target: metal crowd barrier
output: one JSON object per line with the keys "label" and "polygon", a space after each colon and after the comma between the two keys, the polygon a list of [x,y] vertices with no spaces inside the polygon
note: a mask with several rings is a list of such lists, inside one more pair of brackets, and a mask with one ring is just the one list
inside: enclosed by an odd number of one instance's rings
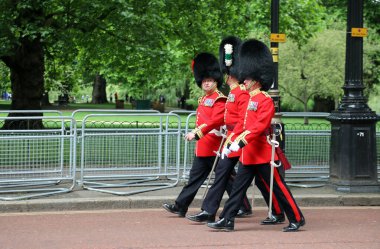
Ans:
{"label": "metal crowd barrier", "polygon": [[[187,181],[194,156],[195,141],[184,141],[183,136],[195,127],[195,112],[178,110],[165,114],[152,110],[141,111],[137,110],[102,110],[82,109],[74,112],[71,117],[63,117],[61,112],[40,110],[16,111],[0,111],[0,128],[6,123],[22,119],[26,120],[28,126],[38,119],[42,120],[43,128],[21,129],[0,129],[0,195],[0,200],[17,200],[45,196],[72,191],[76,183],[85,189],[120,195],[128,195],[177,186],[179,179]],[[285,153],[293,167],[286,173],[286,180],[289,185],[301,187],[317,187],[325,185],[329,176],[329,165],[331,129],[329,123],[315,124],[291,123],[285,124]],[[283,113],[283,117],[327,117],[329,113]],[[376,127],[377,159],[378,175],[380,181],[380,122]],[[3,113],[8,114],[12,112],[31,114],[26,117],[1,117]],[[187,115],[183,125],[179,115]],[[77,123],[78,115],[85,116]],[[44,116],[32,116],[41,112]],[[78,163],[81,167],[76,171]],[[79,173],[79,180],[75,177]]]}
{"label": "metal crowd barrier", "polygon": [[[290,125],[286,124],[285,127],[285,152],[292,166],[291,170],[286,171],[285,178],[289,185],[301,187],[316,187],[325,185],[326,182],[329,176],[329,155],[331,131],[329,125],[308,125],[298,124]],[[183,169],[182,180],[188,180],[190,170],[192,165],[195,144],[193,141],[187,142],[186,140],[185,144],[183,164]],[[185,134],[196,126],[194,123],[195,113],[190,113],[186,119]],[[298,114],[287,113],[286,116],[299,117],[303,117],[307,114]],[[324,117],[328,115],[325,113],[317,113],[316,117]],[[315,117],[311,114],[308,114],[309,117]]]}
{"label": "metal crowd barrier", "polygon": [[[329,165],[330,149],[331,129],[330,124],[324,123],[306,125],[302,123],[285,124],[285,153],[293,167],[285,173],[285,179],[289,186],[306,187],[320,187],[325,185],[329,178]],[[185,142],[185,146],[183,164],[183,172],[182,179],[187,180],[192,163],[195,143],[191,142]],[[301,112],[299,113],[287,112],[282,113],[284,117],[299,117],[320,118],[327,117],[330,113],[311,113]],[[380,182],[380,124],[377,124],[377,158],[378,178]],[[189,120],[195,116],[194,112],[188,116],[186,123],[185,134],[194,127],[194,123]]]}
{"label": "metal crowd barrier", "polygon": [[[329,165],[330,145],[331,131],[323,129],[321,130],[305,130],[291,129],[289,123],[285,132],[285,153],[292,166],[290,170],[286,171],[285,176],[286,182],[290,185],[304,187],[314,187],[323,186],[329,178]],[[308,185],[304,183],[308,181]]]}
{"label": "metal crowd barrier", "polygon": [[[189,141],[185,140],[184,144],[183,165],[182,179],[186,181],[188,180],[190,171],[194,157],[195,145],[195,141]],[[186,119],[186,123],[185,127],[184,134],[186,134],[195,128],[195,123],[196,113],[194,112],[190,114],[189,114]]]}
{"label": "metal crowd barrier", "polygon": [[174,110],[169,112],[170,114],[187,115],[185,122],[185,125],[181,124],[181,137],[182,135],[181,143],[180,160],[180,164],[184,166],[180,167],[181,180],[186,182],[188,180],[190,168],[191,168],[194,154],[195,142],[193,141],[190,142],[185,140],[184,138],[187,133],[195,127],[195,116],[196,112],[195,111],[183,110]]}
{"label": "metal crowd barrier", "polygon": [[[81,168],[79,184],[85,189],[118,195],[128,195],[172,187],[176,186],[179,180],[179,171],[181,136],[181,120],[179,116],[174,114],[169,114],[149,113],[145,114],[126,113],[124,114],[90,114],[85,116],[82,122],[81,137]],[[109,123],[97,120],[99,118],[103,120],[111,117],[120,121]],[[157,122],[147,122],[141,121],[145,118],[149,120],[157,118]],[[129,190],[132,186],[136,190]],[[123,190],[119,188],[128,188]],[[137,124],[141,126],[133,126]]]}
{"label": "metal crowd barrier", "polygon": [[380,122],[377,122],[376,131],[376,137],[377,159],[377,167],[378,177],[378,181],[380,184]]}
{"label": "metal crowd barrier", "polygon": [[[300,123],[285,123],[285,153],[292,166],[292,168],[285,173],[285,180],[289,186],[306,187],[320,187],[325,185],[329,178],[329,165],[330,147],[331,129],[330,124],[318,123],[319,124],[312,123],[308,124]],[[317,112],[283,112],[282,117],[326,118],[330,113]]]}
{"label": "metal crowd barrier", "polygon": [[[3,127],[5,123],[11,124],[12,129],[0,129],[0,200],[17,200],[45,196],[62,193],[66,193],[72,191],[75,185],[75,167],[76,125],[75,120],[69,117],[55,116],[25,116],[21,117],[0,117],[0,127]],[[41,121],[42,127],[28,127],[29,129],[22,128],[27,124],[22,122],[35,123]],[[25,113],[34,113],[38,111],[22,111]],[[21,122],[22,127],[15,126],[20,123],[20,120],[26,120]]]}

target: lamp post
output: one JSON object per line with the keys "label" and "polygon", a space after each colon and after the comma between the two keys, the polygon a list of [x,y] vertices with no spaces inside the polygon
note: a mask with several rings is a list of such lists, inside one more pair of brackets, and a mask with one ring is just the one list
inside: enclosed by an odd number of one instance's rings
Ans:
{"label": "lamp post", "polygon": [[[272,42],[271,40],[270,47],[273,56],[274,68],[274,75],[273,84],[268,93],[272,98],[274,103],[275,109],[275,115],[271,123],[280,124],[282,128],[281,131],[281,135],[279,141],[281,149],[285,152],[285,133],[284,124],[282,123],[280,109],[280,99],[278,87],[278,49],[279,45],[278,42]],[[279,34],[279,0],[271,0],[271,34]],[[285,173],[282,165],[279,169],[280,174],[284,177]]]}
{"label": "lamp post", "polygon": [[[270,90],[269,89],[269,93],[273,100],[275,105],[276,117],[280,118],[281,114],[280,113],[280,100],[278,86],[278,42],[271,42],[270,45],[274,63],[274,77],[273,84]],[[271,34],[275,34],[279,33],[279,0],[272,0],[271,3]]]}
{"label": "lamp post", "polygon": [[377,179],[376,156],[376,123],[379,119],[375,112],[371,111],[367,104],[367,100],[363,95],[363,89],[365,88],[363,84],[363,37],[354,37],[352,33],[352,28],[363,28],[363,0],[348,0],[345,72],[344,95],[337,110],[333,111],[327,119],[331,122],[330,169],[330,178],[329,183],[339,191],[350,192],[375,192],[380,191],[380,189]]}

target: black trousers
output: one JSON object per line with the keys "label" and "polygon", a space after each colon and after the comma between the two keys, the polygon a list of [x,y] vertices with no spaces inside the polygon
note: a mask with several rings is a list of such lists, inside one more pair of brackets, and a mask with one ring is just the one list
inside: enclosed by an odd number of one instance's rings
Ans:
{"label": "black trousers", "polygon": [[[215,177],[214,182],[207,194],[202,204],[202,209],[212,214],[216,214],[219,207],[225,190],[230,195],[232,191],[232,187],[234,179],[236,176],[235,165],[239,162],[239,157],[220,159],[217,166],[215,170]],[[260,191],[268,206],[269,204],[269,193],[270,189],[269,187],[262,178],[262,176],[257,176],[255,182],[256,185]],[[284,214],[281,206],[278,202],[277,198],[273,196],[272,207],[272,213],[276,215]],[[249,210],[252,208],[245,193],[240,209],[243,210]]]}
{"label": "black trousers", "polygon": [[[268,207],[269,207],[269,203],[270,193],[269,195],[270,189],[270,185],[266,183],[267,182],[263,179],[262,175],[259,174],[255,176],[255,185],[257,186],[261,193]],[[282,215],[284,212],[282,207],[275,195],[272,195],[272,214],[277,215]]]}
{"label": "black trousers", "polygon": [[[220,217],[230,220],[234,219],[239,209],[241,201],[243,200],[245,193],[252,181],[255,176],[261,176],[265,183],[265,184],[270,185],[270,170],[271,168],[269,164],[245,165],[240,164],[238,170],[237,175],[234,182],[232,192],[230,196],[225,205]],[[290,223],[291,222],[299,222],[303,216],[303,215],[290,191],[282,177],[279,173],[277,168],[274,168],[273,189],[273,194],[277,199],[284,211]]]}
{"label": "black trousers", "polygon": [[199,189],[207,178],[212,169],[213,164],[216,157],[212,156],[213,157],[194,157],[192,167],[190,171],[189,180],[186,186],[185,185],[176,200],[175,203],[179,209],[186,211],[192,202],[196,195]]}
{"label": "black trousers", "polygon": [[[216,214],[217,210],[218,210],[225,191],[230,195],[232,191],[232,187],[236,174],[234,167],[239,162],[239,157],[229,158],[219,159],[218,163],[215,169],[215,177],[214,181],[205,198],[202,204],[202,210],[204,210],[211,214]],[[252,209],[252,208],[245,193],[239,209],[247,211]]]}

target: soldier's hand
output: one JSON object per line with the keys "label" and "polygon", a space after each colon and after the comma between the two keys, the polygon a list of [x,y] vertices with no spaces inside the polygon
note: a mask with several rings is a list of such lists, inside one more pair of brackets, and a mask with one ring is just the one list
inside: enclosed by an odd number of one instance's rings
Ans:
{"label": "soldier's hand", "polygon": [[223,161],[223,159],[228,157],[228,156],[231,152],[231,150],[230,150],[226,147],[224,147],[221,154],[221,158]]}
{"label": "soldier's hand", "polygon": [[185,140],[190,141],[194,139],[195,138],[195,134],[191,132],[190,131],[187,135],[186,133]]}
{"label": "soldier's hand", "polygon": [[229,149],[232,151],[237,152],[240,148],[238,144],[239,143],[234,142],[230,145]]}

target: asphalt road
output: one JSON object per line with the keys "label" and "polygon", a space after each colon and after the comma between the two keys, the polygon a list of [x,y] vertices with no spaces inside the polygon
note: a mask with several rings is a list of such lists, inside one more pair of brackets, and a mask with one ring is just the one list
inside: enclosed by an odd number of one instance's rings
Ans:
{"label": "asphalt road", "polygon": [[[306,219],[306,225],[297,233],[282,233],[281,229],[286,223],[273,226],[263,226],[258,223],[266,217],[267,211],[263,208],[256,208],[252,217],[235,220],[235,232],[222,232],[209,229],[206,225],[194,223],[184,218],[180,218],[161,209],[140,209],[85,211],[51,212],[5,213],[0,213],[0,249],[59,249],[63,248],[74,249],[105,249],[174,248],[256,248],[265,249],[282,248],[335,249],[339,248],[350,249],[380,249],[380,207],[311,207],[302,209]],[[198,209],[190,209],[189,213],[196,213]]]}

